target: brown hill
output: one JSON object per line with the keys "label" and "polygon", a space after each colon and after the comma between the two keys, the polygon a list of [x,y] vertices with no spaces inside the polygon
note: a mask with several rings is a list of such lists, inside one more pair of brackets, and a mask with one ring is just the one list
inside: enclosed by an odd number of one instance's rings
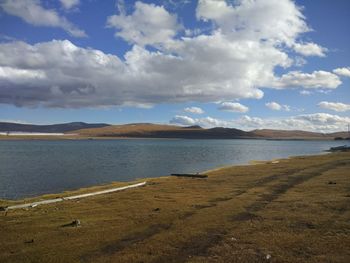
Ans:
{"label": "brown hill", "polygon": [[165,125],[146,123],[133,123],[135,124],[113,125],[100,128],[93,128],[76,130],[71,132],[82,136],[95,137],[117,137],[140,138],[177,138],[200,139],[227,139],[244,138],[267,139],[333,139],[337,137],[346,138],[348,134],[346,132],[328,133],[330,134],[312,132],[297,130],[277,130],[267,129],[255,130],[248,132],[232,128],[226,128],[218,127],[209,129],[205,129],[199,126],[190,126],[186,127],[171,125]]}
{"label": "brown hill", "polygon": [[257,135],[237,129],[229,128],[220,128],[204,129],[198,126],[183,127],[172,125],[163,125],[144,123],[137,124],[115,125],[106,127],[91,129],[83,129],[71,132],[76,133],[82,136],[105,137],[120,137],[143,138],[181,138],[204,139],[218,139],[249,138],[256,137]]}
{"label": "brown hill", "polygon": [[327,134],[313,132],[297,130],[281,130],[265,129],[261,129],[259,130],[254,130],[251,132],[257,135],[257,136],[261,136],[266,138],[270,138],[279,139],[279,138],[284,139],[284,138],[293,139],[304,138],[302,139],[308,138],[321,139],[325,139],[331,137],[333,137]]}
{"label": "brown hill", "polygon": [[101,123],[92,123],[92,124],[81,122],[75,122],[58,124],[46,125],[25,124],[17,123],[4,122],[0,122],[0,132],[30,132],[53,133],[62,133],[71,131],[79,129],[92,128],[99,128],[109,126],[109,124]]}
{"label": "brown hill", "polygon": [[343,131],[345,132],[340,132],[330,133],[329,135],[334,137],[337,138],[345,138],[343,139],[347,138],[350,138],[350,136],[349,132],[347,132]]}

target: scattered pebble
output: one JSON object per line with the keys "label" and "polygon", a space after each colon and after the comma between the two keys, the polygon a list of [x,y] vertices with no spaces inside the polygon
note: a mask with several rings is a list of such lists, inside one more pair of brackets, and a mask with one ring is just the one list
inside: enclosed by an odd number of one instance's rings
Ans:
{"label": "scattered pebble", "polygon": [[267,260],[271,259],[271,255],[269,254],[267,254],[266,257]]}

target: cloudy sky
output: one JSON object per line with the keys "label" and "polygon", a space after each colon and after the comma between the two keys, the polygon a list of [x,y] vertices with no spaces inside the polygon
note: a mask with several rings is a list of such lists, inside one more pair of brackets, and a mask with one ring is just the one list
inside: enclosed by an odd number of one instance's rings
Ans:
{"label": "cloudy sky", "polygon": [[235,127],[247,130],[262,128],[315,130],[326,132],[345,130],[350,120],[350,35],[347,28],[350,23],[350,0],[291,1],[293,0],[144,0],[140,1],[122,0],[0,0],[0,121],[13,121],[38,124],[77,121],[115,123],[148,122],[190,125]]}

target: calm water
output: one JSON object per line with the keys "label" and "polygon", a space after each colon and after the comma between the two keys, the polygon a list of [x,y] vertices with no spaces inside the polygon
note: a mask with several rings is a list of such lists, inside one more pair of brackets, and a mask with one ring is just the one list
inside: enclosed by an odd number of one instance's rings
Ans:
{"label": "calm water", "polygon": [[197,172],[225,165],[246,163],[251,160],[266,160],[296,155],[311,154],[319,153],[333,146],[342,145],[342,142],[332,141],[276,141],[254,140],[138,140],[103,140],[61,141],[0,141],[0,199],[15,199],[47,193],[53,193],[115,181],[130,181],[138,178],[157,177],[174,173]]}

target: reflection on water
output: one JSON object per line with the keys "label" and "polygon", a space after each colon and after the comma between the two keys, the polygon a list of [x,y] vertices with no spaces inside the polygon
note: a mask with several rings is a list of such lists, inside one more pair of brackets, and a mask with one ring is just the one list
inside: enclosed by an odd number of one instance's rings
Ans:
{"label": "reflection on water", "polygon": [[338,146],[342,142],[330,141],[290,141],[244,140],[165,140],[138,139],[134,140],[108,140],[44,141],[0,141],[0,198],[15,199],[46,193],[50,193],[116,181],[130,181],[138,178],[157,177],[174,173],[197,172],[225,165],[246,163],[251,160],[266,160],[296,155],[311,154],[319,153],[333,146]]}

